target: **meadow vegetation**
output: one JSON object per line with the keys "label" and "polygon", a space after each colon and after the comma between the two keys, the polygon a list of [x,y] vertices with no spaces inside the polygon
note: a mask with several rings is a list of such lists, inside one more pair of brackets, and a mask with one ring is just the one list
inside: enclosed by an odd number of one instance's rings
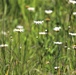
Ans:
{"label": "meadow vegetation", "polygon": [[76,5],[76,1],[68,0],[0,0],[0,75],[76,75]]}

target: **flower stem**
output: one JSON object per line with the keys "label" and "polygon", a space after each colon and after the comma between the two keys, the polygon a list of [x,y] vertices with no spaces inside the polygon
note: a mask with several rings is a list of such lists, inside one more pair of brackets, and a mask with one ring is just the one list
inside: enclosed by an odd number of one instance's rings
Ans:
{"label": "flower stem", "polygon": [[19,57],[20,55],[19,59],[21,59],[21,53],[20,48],[20,32],[18,32],[18,51],[19,55],[18,53]]}

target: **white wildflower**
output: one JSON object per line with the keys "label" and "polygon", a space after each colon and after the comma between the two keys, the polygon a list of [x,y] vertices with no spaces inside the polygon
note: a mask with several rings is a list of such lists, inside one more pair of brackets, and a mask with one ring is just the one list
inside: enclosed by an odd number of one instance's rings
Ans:
{"label": "white wildflower", "polygon": [[50,10],[45,10],[46,15],[47,14],[50,14],[54,11]]}
{"label": "white wildflower", "polygon": [[55,66],[57,67],[54,67],[55,70],[59,69],[59,67]]}
{"label": "white wildflower", "polygon": [[70,50],[70,47],[66,48],[69,50]]}
{"label": "white wildflower", "polygon": [[34,21],[35,24],[41,24],[45,21]]}
{"label": "white wildflower", "polygon": [[76,15],[76,12],[73,12],[73,15]]}
{"label": "white wildflower", "polygon": [[40,35],[44,35],[48,33],[45,32],[39,32]]}
{"label": "white wildflower", "polygon": [[30,11],[35,11],[35,8],[33,7],[28,7],[27,9]]}
{"label": "white wildflower", "polygon": [[23,29],[23,26],[19,25],[15,28],[22,29]]}
{"label": "white wildflower", "polygon": [[69,3],[76,4],[76,1],[72,0],[69,0]]}
{"label": "white wildflower", "polygon": [[52,29],[55,31],[60,31],[61,27],[56,27]]}
{"label": "white wildflower", "polygon": [[24,29],[15,29],[12,31],[17,32],[24,32]]}
{"label": "white wildflower", "polygon": [[68,26],[69,30],[71,27],[72,26]]}
{"label": "white wildflower", "polygon": [[0,47],[8,47],[8,44],[1,44]]}
{"label": "white wildflower", "polygon": [[54,42],[54,44],[61,45],[63,43],[61,42]]}
{"label": "white wildflower", "polygon": [[23,26],[19,25],[12,31],[17,32],[24,32]]}
{"label": "white wildflower", "polygon": [[76,33],[70,33],[69,31],[69,35],[74,36],[76,36]]}
{"label": "white wildflower", "polygon": [[4,31],[0,32],[4,35],[6,35],[8,34]]}

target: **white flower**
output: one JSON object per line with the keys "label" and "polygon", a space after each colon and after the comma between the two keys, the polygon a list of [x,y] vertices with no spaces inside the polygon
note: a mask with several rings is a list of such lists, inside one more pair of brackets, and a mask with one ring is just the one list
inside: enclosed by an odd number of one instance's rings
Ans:
{"label": "white flower", "polygon": [[55,70],[59,69],[59,67],[55,66],[57,67],[54,67]]}
{"label": "white flower", "polygon": [[61,45],[63,43],[61,42],[54,42],[54,44]]}
{"label": "white flower", "polygon": [[44,35],[48,33],[45,32],[39,32],[40,35]]}
{"label": "white flower", "polygon": [[76,33],[70,33],[69,31],[69,35],[74,36],[76,36]]}
{"label": "white flower", "polygon": [[22,29],[23,29],[23,26],[19,25],[15,28]]}
{"label": "white flower", "polygon": [[34,21],[35,24],[41,24],[45,21]]}
{"label": "white flower", "polygon": [[46,15],[47,14],[50,14],[54,11],[50,10],[45,10]]}
{"label": "white flower", "polygon": [[66,48],[69,50],[70,50],[70,47]]}
{"label": "white flower", "polygon": [[76,12],[73,12],[73,15],[76,15]]}
{"label": "white flower", "polygon": [[69,30],[71,27],[72,26],[68,26]]}
{"label": "white flower", "polygon": [[0,32],[4,35],[6,35],[8,34],[4,31]]}
{"label": "white flower", "polygon": [[72,0],[69,0],[69,3],[76,4],[76,1]]}
{"label": "white flower", "polygon": [[24,29],[17,29],[17,28],[12,31],[16,32],[24,32]]}
{"label": "white flower", "polygon": [[12,31],[17,32],[24,32],[23,26],[19,25]]}
{"label": "white flower", "polygon": [[6,44],[1,44],[0,47],[8,47],[8,45]]}
{"label": "white flower", "polygon": [[60,31],[61,27],[56,27],[52,30],[56,31]]}
{"label": "white flower", "polygon": [[35,8],[33,7],[28,7],[27,9],[30,11],[35,11]]}

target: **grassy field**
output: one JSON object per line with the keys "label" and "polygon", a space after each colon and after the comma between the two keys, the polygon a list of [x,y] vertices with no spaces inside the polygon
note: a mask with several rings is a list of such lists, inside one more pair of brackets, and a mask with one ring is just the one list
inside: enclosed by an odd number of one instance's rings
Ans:
{"label": "grassy field", "polygon": [[76,75],[76,12],[76,4],[69,2],[69,0],[0,0],[0,75]]}

